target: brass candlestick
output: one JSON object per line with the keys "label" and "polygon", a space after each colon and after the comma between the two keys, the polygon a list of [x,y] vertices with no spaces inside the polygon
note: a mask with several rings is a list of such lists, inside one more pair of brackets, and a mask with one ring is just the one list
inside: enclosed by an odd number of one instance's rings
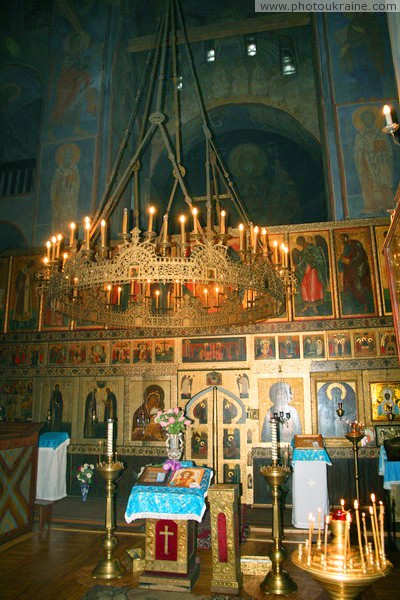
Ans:
{"label": "brass candlestick", "polygon": [[358,424],[360,428],[354,428],[349,432],[345,434],[345,437],[351,442],[353,447],[354,465],[354,474],[356,495],[356,499],[360,502],[359,480],[358,457],[358,445],[361,440],[365,435],[365,434],[362,428],[362,424]]}
{"label": "brass candlestick", "polygon": [[115,508],[114,504],[115,492],[115,483],[114,483],[124,468],[123,462],[118,461],[114,461],[111,456],[107,456],[107,461],[98,463],[97,470],[106,482],[106,505],[105,528],[106,536],[103,538],[102,545],[104,549],[105,555],[98,563],[92,572],[92,578],[109,579],[119,578],[123,576],[126,570],[120,560],[114,555],[114,551],[119,542],[113,533],[115,526]]}
{"label": "brass candlestick", "polygon": [[287,571],[283,570],[282,566],[287,556],[287,552],[282,545],[283,530],[281,520],[281,513],[279,503],[280,491],[280,487],[291,473],[291,468],[278,465],[277,460],[273,460],[271,465],[265,466],[260,469],[260,473],[265,479],[271,488],[272,497],[273,501],[272,506],[273,514],[272,531],[273,549],[269,555],[272,565],[271,569],[260,586],[264,592],[274,594],[287,595],[297,590],[297,585],[291,578]]}

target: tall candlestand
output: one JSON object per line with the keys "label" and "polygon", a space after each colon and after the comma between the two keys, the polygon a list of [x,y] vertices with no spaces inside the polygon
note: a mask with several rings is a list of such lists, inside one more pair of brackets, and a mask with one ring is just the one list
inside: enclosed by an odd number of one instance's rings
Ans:
{"label": "tall candlestand", "polygon": [[355,482],[356,498],[359,503],[360,501],[359,480],[358,457],[358,445],[361,440],[365,435],[364,431],[364,427],[362,423],[350,423],[350,431],[344,435],[352,444],[353,448],[354,464],[354,476]]}
{"label": "tall candlestand", "polygon": [[114,555],[114,551],[119,542],[113,533],[115,528],[115,482],[124,468],[123,463],[113,459],[112,452],[107,451],[106,457],[106,461],[100,462],[97,466],[97,470],[106,482],[106,504],[105,527],[105,536],[103,539],[102,544],[104,551],[104,555],[98,563],[92,572],[92,578],[109,579],[119,578],[123,576],[126,570],[119,558]]}
{"label": "tall candlestand", "polygon": [[265,466],[260,469],[260,473],[265,479],[270,487],[273,501],[272,506],[273,513],[272,532],[273,548],[269,555],[272,564],[271,569],[260,586],[265,593],[287,595],[297,590],[297,585],[291,578],[288,572],[281,568],[287,556],[287,552],[282,545],[283,531],[281,519],[280,502],[280,487],[291,473],[290,467],[279,466],[277,460],[273,459],[272,465]]}

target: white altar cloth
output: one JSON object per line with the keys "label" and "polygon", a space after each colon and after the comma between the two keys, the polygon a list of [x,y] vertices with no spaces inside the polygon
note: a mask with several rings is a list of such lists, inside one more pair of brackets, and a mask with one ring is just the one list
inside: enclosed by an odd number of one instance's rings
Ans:
{"label": "white altar cloth", "polygon": [[65,434],[60,434],[60,443],[55,447],[41,447],[39,437],[38,461],[36,499],[39,500],[56,501],[67,496],[66,485],[67,449],[71,439],[65,439]]}
{"label": "white altar cloth", "polygon": [[327,462],[307,460],[293,461],[293,488],[292,492],[293,496],[292,525],[297,528],[308,529],[309,525],[309,513],[313,513],[315,520],[315,527],[317,527],[318,511],[319,507],[321,510],[321,526],[323,529],[325,516],[329,514],[329,503],[327,481]]}

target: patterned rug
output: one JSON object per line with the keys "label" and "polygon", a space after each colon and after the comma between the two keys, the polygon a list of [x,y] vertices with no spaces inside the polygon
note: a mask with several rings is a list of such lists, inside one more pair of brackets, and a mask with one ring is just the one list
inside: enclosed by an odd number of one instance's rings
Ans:
{"label": "patterned rug", "polygon": [[81,600],[234,600],[241,600],[239,596],[223,595],[198,595],[186,592],[166,592],[155,590],[148,590],[132,589],[128,587],[118,587],[97,585],[87,591]]}

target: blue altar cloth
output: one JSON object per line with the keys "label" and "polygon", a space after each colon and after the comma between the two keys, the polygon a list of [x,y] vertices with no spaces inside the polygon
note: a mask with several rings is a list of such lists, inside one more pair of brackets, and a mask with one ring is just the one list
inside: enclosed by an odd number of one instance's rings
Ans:
{"label": "blue altar cloth", "polygon": [[384,482],[383,486],[385,490],[391,490],[392,485],[400,485],[400,461],[387,461],[387,455],[383,443],[380,448],[379,459],[379,475],[384,476]]}
{"label": "blue altar cloth", "polygon": [[[138,484],[134,485],[131,491],[125,513],[125,519],[128,524],[136,519],[145,518],[176,520],[194,520],[200,523],[206,509],[205,500],[213,473],[211,468],[206,467],[199,488],[178,488],[159,486],[146,486]],[[192,467],[191,461],[182,461],[182,466]]]}
{"label": "blue altar cloth", "polygon": [[38,444],[39,448],[49,448],[55,450],[65,442],[70,439],[67,432],[48,432],[39,436],[39,442]]}
{"label": "blue altar cloth", "polygon": [[316,449],[310,448],[295,448],[293,452],[292,463],[296,462],[305,461],[315,461],[324,462],[328,464],[328,465],[332,465],[330,458],[325,448],[320,448]]}

